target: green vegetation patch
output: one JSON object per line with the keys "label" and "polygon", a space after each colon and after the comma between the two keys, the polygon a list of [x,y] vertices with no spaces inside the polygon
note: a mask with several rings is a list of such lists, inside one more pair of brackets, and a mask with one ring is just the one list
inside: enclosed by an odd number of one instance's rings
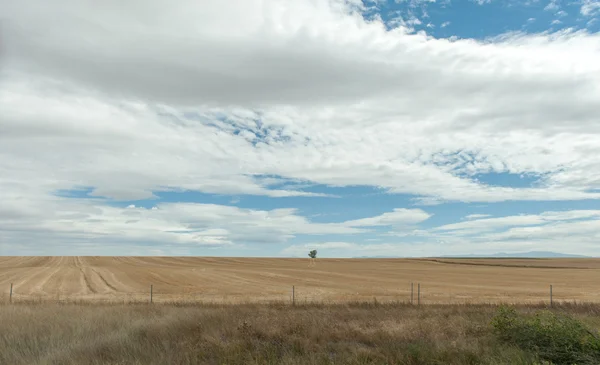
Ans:
{"label": "green vegetation patch", "polygon": [[507,307],[501,307],[492,321],[493,330],[501,341],[533,353],[541,359],[556,365],[573,365],[600,364],[600,336],[586,327],[583,323],[565,313],[555,312],[547,310],[539,311],[533,314],[519,314],[515,309]]}

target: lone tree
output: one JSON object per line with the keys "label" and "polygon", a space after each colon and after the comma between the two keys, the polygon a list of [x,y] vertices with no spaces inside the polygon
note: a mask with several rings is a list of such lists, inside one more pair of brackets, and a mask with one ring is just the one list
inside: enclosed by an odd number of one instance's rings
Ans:
{"label": "lone tree", "polygon": [[309,267],[311,267],[316,266],[316,262],[317,250],[311,250],[308,255],[309,257]]}

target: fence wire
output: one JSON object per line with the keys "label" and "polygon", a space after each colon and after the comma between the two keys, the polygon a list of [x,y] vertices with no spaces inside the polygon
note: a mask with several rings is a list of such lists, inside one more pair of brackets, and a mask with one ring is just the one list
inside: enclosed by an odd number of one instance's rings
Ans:
{"label": "fence wire", "polygon": [[225,291],[179,290],[173,287],[163,287],[150,284],[147,291],[115,292],[88,294],[72,294],[59,291],[52,293],[20,293],[19,288],[15,286],[0,294],[0,303],[47,303],[48,302],[82,304],[120,303],[124,304],[151,303],[209,304],[264,303],[317,304],[354,303],[403,303],[416,305],[437,304],[529,304],[571,302],[585,302],[578,296],[563,292],[551,285],[545,288],[541,286],[534,291],[530,290],[516,289],[478,290],[460,290],[461,288],[431,288],[419,282],[412,282],[395,289],[373,287],[367,288],[356,288],[356,290],[290,285],[288,289],[280,286],[270,288],[254,293]]}

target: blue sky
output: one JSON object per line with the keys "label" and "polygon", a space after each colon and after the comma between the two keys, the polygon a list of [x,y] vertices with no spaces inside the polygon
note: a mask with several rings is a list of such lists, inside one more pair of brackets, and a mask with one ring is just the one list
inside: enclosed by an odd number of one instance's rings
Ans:
{"label": "blue sky", "polygon": [[511,32],[522,32],[533,33],[552,32],[562,29],[571,28],[575,30],[587,30],[591,32],[596,32],[600,29],[600,25],[596,16],[585,15],[585,2],[579,1],[545,1],[541,0],[517,1],[512,0],[506,1],[475,1],[471,0],[455,1],[381,1],[364,13],[368,17],[379,16],[392,27],[399,21],[408,22],[416,32],[423,31],[437,38],[451,38],[449,37],[484,39]]}
{"label": "blue sky", "polygon": [[73,8],[68,0],[61,0],[49,9],[18,3],[0,5],[4,17],[0,104],[4,112],[0,127],[0,255],[169,255],[305,257],[309,249],[318,249],[320,257],[423,256],[542,251],[597,255],[600,235],[600,59],[600,2],[593,0],[569,1],[355,1],[183,1],[177,7],[164,0],[151,0],[146,7],[134,2],[121,8],[86,4]]}

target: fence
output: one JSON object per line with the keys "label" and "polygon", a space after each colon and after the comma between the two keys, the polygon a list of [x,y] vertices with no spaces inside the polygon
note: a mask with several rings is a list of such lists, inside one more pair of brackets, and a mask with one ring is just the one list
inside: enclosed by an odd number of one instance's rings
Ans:
{"label": "fence", "polygon": [[[427,297],[424,293],[421,283],[410,282],[410,292],[403,295],[380,295],[352,297],[351,295],[342,295],[336,298],[302,294],[295,285],[291,286],[288,298],[286,293],[282,296],[264,295],[250,296],[246,293],[240,294],[231,293],[220,296],[201,291],[197,292],[177,293],[171,290],[167,292],[157,292],[153,284],[148,285],[148,291],[132,292],[119,292],[79,296],[75,295],[64,294],[59,291],[54,298],[47,294],[18,294],[12,282],[8,289],[8,303],[55,302],[88,303],[153,303],[157,302],[170,303],[267,303],[277,302],[282,303],[289,301],[293,306],[299,303],[336,303],[373,301],[381,303],[389,302],[402,303],[419,306],[423,304],[481,304],[508,303],[512,301],[486,298],[474,298],[477,300],[463,300],[462,296],[455,293],[453,298],[444,300],[433,296]],[[555,301],[553,290],[553,285],[549,285],[548,297],[536,297],[532,300],[523,300],[522,298],[512,302],[513,304],[520,303],[524,304],[546,302],[549,306],[553,306]],[[6,298],[0,297],[0,301],[6,302]],[[561,302],[568,301],[564,297]]]}

